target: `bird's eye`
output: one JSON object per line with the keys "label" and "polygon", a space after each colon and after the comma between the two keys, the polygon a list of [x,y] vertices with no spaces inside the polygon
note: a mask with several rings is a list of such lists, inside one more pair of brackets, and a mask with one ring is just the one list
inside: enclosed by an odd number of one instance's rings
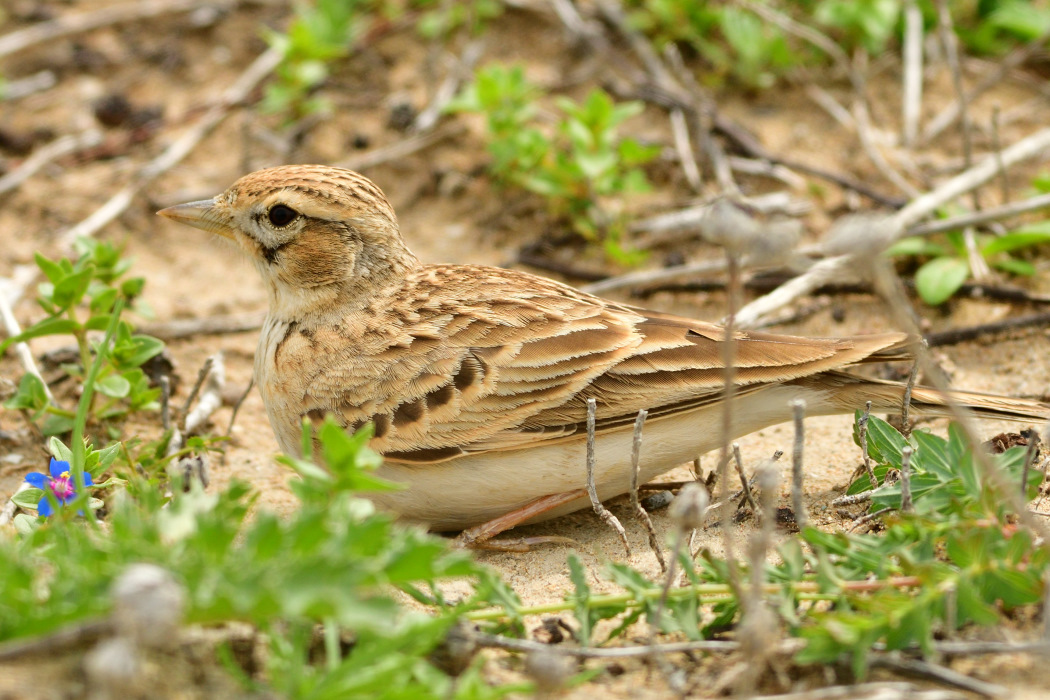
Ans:
{"label": "bird's eye", "polygon": [[268,214],[268,218],[271,224],[277,227],[283,227],[288,225],[298,217],[298,212],[288,206],[281,204],[277,204],[269,209]]}

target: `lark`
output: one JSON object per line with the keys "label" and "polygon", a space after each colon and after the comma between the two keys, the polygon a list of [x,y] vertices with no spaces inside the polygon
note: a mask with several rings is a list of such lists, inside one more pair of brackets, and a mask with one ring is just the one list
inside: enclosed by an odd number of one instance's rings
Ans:
{"label": "lark", "polygon": [[[299,454],[303,418],[318,422],[331,415],[350,432],[372,423],[371,446],[385,457],[379,475],[407,486],[404,490],[372,496],[378,505],[437,530],[457,530],[499,519],[503,526],[552,517],[584,506],[587,401],[596,400],[596,487],[603,500],[629,491],[632,427],[639,409],[648,409],[640,479],[648,480],[722,444],[724,327],[610,301],[525,272],[483,266],[421,263],[404,242],[392,207],[375,183],[355,172],[316,164],[270,168],[244,176],[216,198],[164,208],[159,214],[231,240],[254,263],[268,290],[269,310],[255,355],[254,375],[281,450]],[[908,359],[915,338],[895,332],[847,338],[809,338],[761,332],[734,332],[736,377],[732,439],[792,418],[791,400],[805,399],[808,415],[851,413],[871,401],[875,411],[900,408],[905,386],[849,373],[856,364]],[[954,397],[983,416],[1026,421],[1046,421],[1050,407],[1033,401],[960,392]],[[933,389],[915,388],[911,407],[918,413],[946,414],[945,399]]]}

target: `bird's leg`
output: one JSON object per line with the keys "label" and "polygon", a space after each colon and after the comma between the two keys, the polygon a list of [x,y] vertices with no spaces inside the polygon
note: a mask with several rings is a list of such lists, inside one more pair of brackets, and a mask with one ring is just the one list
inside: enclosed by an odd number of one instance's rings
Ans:
{"label": "bird's leg", "polygon": [[576,490],[541,497],[519,508],[480,525],[465,530],[454,540],[455,546],[462,548],[520,552],[527,551],[532,545],[547,543],[575,543],[571,539],[558,536],[547,536],[500,540],[490,540],[494,536],[555,508],[579,499],[587,497],[587,489]]}

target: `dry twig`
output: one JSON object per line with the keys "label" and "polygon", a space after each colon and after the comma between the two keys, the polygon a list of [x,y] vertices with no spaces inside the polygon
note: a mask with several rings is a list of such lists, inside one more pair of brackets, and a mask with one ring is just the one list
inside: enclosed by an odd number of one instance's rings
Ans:
{"label": "dry twig", "polygon": [[942,347],[972,340],[985,336],[989,336],[1015,329],[1038,327],[1050,325],[1050,312],[1043,312],[1029,315],[1013,317],[990,323],[953,329],[927,334],[924,339],[929,347]]}
{"label": "dry twig", "polygon": [[51,42],[72,35],[111,25],[181,12],[189,12],[199,8],[233,4],[228,0],[138,0],[133,2],[67,15],[0,36],[0,58],[19,52],[38,44]]}
{"label": "dry twig", "polygon": [[957,688],[986,697],[993,698],[1004,697],[1008,691],[1004,687],[975,679],[945,667],[914,659],[905,659],[898,656],[876,655],[871,658],[871,667],[876,668],[883,668],[894,672],[917,677],[940,684]]}
{"label": "dry twig", "polygon": [[336,164],[336,166],[353,170],[363,171],[382,164],[399,160],[413,154],[426,149],[436,144],[464,133],[467,129],[466,125],[460,122],[453,122],[428,132],[418,134],[389,145],[372,149],[366,152],[357,154]]}
{"label": "dry twig", "polygon": [[904,36],[902,49],[903,71],[902,120],[902,144],[911,149],[917,137],[922,104],[923,80],[923,39],[924,23],[922,14],[916,0],[907,0],[904,7]]}
{"label": "dry twig", "polygon": [[597,495],[595,470],[596,466],[595,443],[595,424],[596,400],[590,397],[587,401],[587,434],[586,457],[587,479],[586,489],[594,512],[618,534],[625,548],[627,556],[630,557],[631,551],[624,528],[617,518],[602,504]]}
{"label": "dry twig", "polygon": [[[867,438],[872,402],[868,400],[865,405],[865,410],[858,422],[858,429],[860,444],[862,450],[863,464],[869,479],[869,483],[873,489],[878,487],[878,481],[873,469],[868,449],[868,445]],[[832,504],[839,505],[838,499]]]}
{"label": "dry twig", "polygon": [[164,340],[182,339],[198,335],[219,335],[259,330],[262,326],[265,316],[264,312],[249,313],[191,319],[177,319],[169,321],[141,325],[137,327],[138,332]]}
{"label": "dry twig", "polygon": [[54,161],[76,151],[94,147],[102,142],[102,133],[96,129],[90,129],[79,134],[62,136],[37,149],[17,167],[0,178],[0,194],[6,193],[17,188],[26,180]]}
{"label": "dry twig", "polygon": [[654,526],[648,512],[641,506],[638,496],[638,485],[640,466],[640,457],[642,438],[642,430],[649,411],[642,408],[638,413],[634,428],[632,443],[632,463],[630,499],[634,511],[647,530],[650,547],[655,554],[662,571],[666,571],[667,567]]}
{"label": "dry twig", "polygon": [[733,443],[732,448],[734,459],[734,464],[740,480],[743,494],[756,518],[765,517],[764,511],[761,510],[754,498],[744,468],[740,447],[738,443]]}
{"label": "dry twig", "polygon": [[[846,254],[825,259],[816,263],[804,274],[791,280],[770,293],[753,301],[739,311],[738,320],[740,327],[753,327],[766,315],[828,283],[850,277],[847,268],[855,262],[855,256]],[[997,157],[988,157],[969,169],[916,199],[888,219],[886,223],[894,232],[885,243],[888,244],[904,235],[908,227],[929,215],[948,202],[985,183],[997,174],[999,166]],[[1050,148],[1050,127],[1030,135],[1003,151],[1001,159],[1004,168],[1036,156]]]}
{"label": "dry twig", "polygon": [[804,400],[796,399],[791,402],[793,413],[795,434],[793,449],[792,474],[792,504],[796,523],[801,530],[808,526],[809,521],[803,500],[804,490],[803,486],[804,472],[803,458],[804,436],[804,421],[806,405]]}
{"label": "dry twig", "polygon": [[[222,390],[225,385],[225,366],[222,351],[208,358],[205,364],[206,371],[202,369],[202,377],[198,378],[198,383],[203,385],[200,392],[200,397],[195,408],[187,413],[184,407],[183,430],[187,436],[195,433],[222,404]],[[195,391],[191,397],[196,394],[196,386]],[[190,406],[188,400],[186,407]]]}
{"label": "dry twig", "polygon": [[[911,486],[911,468],[910,463],[913,451],[913,447],[906,446],[902,449],[900,474],[901,486],[901,512],[910,513],[913,509]],[[948,629],[954,629],[953,626]]]}
{"label": "dry twig", "polygon": [[[88,217],[62,234],[59,239],[62,249],[69,250],[77,238],[92,236],[126,210],[136,195],[158,176],[166,172],[179,163],[220,123],[227,117],[232,107],[244,101],[262,80],[270,74],[282,59],[283,53],[275,48],[270,48],[256,59],[220,97],[217,103],[207,110],[203,117],[158,156],[137,171],[131,182]],[[13,306],[20,299],[25,289],[36,277],[37,272],[34,266],[16,266],[15,276],[24,278],[24,284],[12,288],[8,296],[9,301]]]}
{"label": "dry twig", "polygon": [[954,100],[928,122],[919,139],[919,145],[932,141],[961,116],[963,103],[972,103],[983,93],[1000,84],[1008,73],[1036,54],[1045,50],[1047,41],[1050,40],[1050,26],[1039,36],[1028,43],[1013,50],[997,63],[994,69],[960,99]]}
{"label": "dry twig", "polygon": [[[54,397],[36,365],[31,350],[26,342],[19,342],[14,344],[14,350],[25,371],[39,379],[44,389],[45,395],[49,403],[55,404]],[[7,337],[12,338],[21,334],[22,330],[13,312],[12,303],[4,289],[0,288],[0,318]]]}

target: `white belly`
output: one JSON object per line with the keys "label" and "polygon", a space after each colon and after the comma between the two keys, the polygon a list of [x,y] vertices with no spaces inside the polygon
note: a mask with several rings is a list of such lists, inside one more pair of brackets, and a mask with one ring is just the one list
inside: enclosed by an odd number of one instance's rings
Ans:
{"label": "white belly", "polygon": [[[496,452],[463,457],[436,464],[416,465],[385,463],[378,472],[383,478],[408,485],[405,491],[368,495],[377,505],[401,514],[405,519],[424,523],[436,530],[456,530],[483,523],[547,495],[586,487],[586,444],[582,438],[567,442],[512,451]],[[714,405],[683,414],[647,422],[643,431],[639,483],[644,483],[673,468],[721,446],[722,406]],[[820,393],[790,385],[780,385],[736,399],[734,436],[742,435],[791,419],[790,401],[799,397],[808,400],[808,416],[838,412],[824,402]],[[596,444],[596,484],[599,498],[605,500],[630,491],[633,426],[628,426],[622,430],[600,436]],[[584,498],[537,517],[533,521],[552,518],[590,505]]]}

